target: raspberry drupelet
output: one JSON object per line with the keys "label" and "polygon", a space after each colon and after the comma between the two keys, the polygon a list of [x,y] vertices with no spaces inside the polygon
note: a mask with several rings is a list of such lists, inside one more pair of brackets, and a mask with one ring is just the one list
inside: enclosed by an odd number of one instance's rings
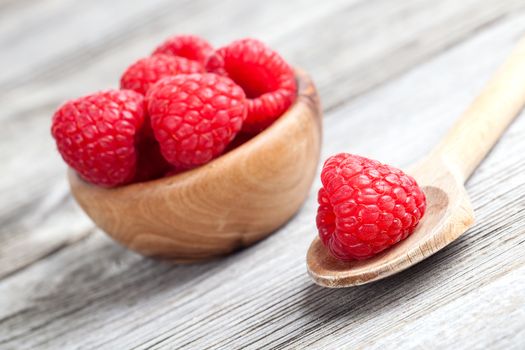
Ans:
{"label": "raspberry drupelet", "polygon": [[206,66],[207,71],[230,77],[235,82],[243,88],[247,97],[247,117],[243,127],[244,132],[255,134],[266,128],[284,113],[293,103],[297,94],[297,86],[293,69],[280,55],[261,42],[255,39],[248,38],[235,41],[230,44],[215,51],[208,59]]}
{"label": "raspberry drupelet", "polygon": [[320,239],[334,256],[342,260],[359,260],[371,257],[404,239],[413,232],[425,212],[426,204],[425,196],[414,179],[400,170],[371,159],[345,153],[341,153],[327,159],[321,173],[322,186],[318,194],[319,209],[317,215],[317,223]]}

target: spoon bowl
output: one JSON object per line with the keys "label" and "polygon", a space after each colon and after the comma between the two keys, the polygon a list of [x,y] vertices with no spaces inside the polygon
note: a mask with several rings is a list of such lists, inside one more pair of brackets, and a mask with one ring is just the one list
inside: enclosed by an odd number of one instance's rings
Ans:
{"label": "spoon bowl", "polygon": [[226,254],[264,238],[286,222],[297,212],[308,194],[314,178],[320,155],[322,114],[315,86],[307,74],[297,70],[298,94],[296,101],[281,117],[265,130],[245,143],[205,165],[170,177],[109,189],[102,188],[86,183],[73,170],[69,170],[69,181],[73,195],[85,212],[97,225],[114,239],[130,249],[147,256],[159,257],[185,262],[209,259]]}

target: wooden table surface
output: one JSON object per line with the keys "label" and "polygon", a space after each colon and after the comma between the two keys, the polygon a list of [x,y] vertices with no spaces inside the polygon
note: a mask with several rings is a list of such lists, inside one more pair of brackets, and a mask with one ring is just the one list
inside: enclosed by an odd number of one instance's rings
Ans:
{"label": "wooden table surface", "polygon": [[117,86],[119,75],[130,62],[145,55],[170,34],[185,32],[201,34],[218,46],[243,36],[253,36],[268,42],[292,63],[311,73],[320,91],[325,113],[323,159],[336,152],[354,152],[405,168],[431,149],[469,103],[525,30],[525,2],[506,0],[401,0],[309,0],[267,1],[245,0],[152,0],[146,1],[4,0],[0,2],[0,272],[0,349],[22,349],[241,348],[513,349],[525,349],[525,116],[519,116],[467,184],[477,218],[477,224],[452,245],[425,261],[391,278],[357,288],[333,290],[315,286],[306,274],[305,253],[314,235],[317,180],[303,208],[287,225],[259,244],[219,260],[187,267],[146,259],[122,248],[96,229],[71,199],[63,166],[49,133],[52,112],[64,100],[97,90]]}

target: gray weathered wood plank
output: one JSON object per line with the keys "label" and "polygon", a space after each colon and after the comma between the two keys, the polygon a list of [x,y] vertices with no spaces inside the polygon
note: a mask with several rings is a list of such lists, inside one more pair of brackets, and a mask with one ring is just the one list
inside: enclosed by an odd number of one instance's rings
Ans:
{"label": "gray weathered wood plank", "polygon": [[[417,323],[405,324],[401,323],[394,327],[394,331],[388,331],[376,341],[372,339],[364,344],[371,349],[398,348],[425,348],[430,344],[436,348],[456,348],[459,339],[463,348],[474,349],[517,349],[525,347],[525,282],[525,267],[523,265],[493,282],[480,287],[476,292],[470,293],[429,314],[421,316]],[[457,310],[469,310],[469,312],[456,318]],[[485,331],[488,325],[493,328],[490,332]],[[422,336],[407,336],[411,334],[418,335],[422,333]],[[322,342],[315,345],[322,346]],[[447,327],[441,326],[447,323]]]}
{"label": "gray weathered wood plank", "polygon": [[[345,290],[328,290],[313,285],[305,274],[304,253],[314,234],[315,189],[300,213],[286,226],[274,235],[254,246],[224,259],[194,266],[175,266],[142,258],[117,246],[99,232],[0,282],[0,346],[7,349],[76,347],[81,348],[170,348],[182,346],[197,348],[325,347],[329,348],[400,345],[414,349],[424,343],[443,347],[452,344],[458,348],[485,347],[522,349],[524,318],[519,310],[504,316],[495,313],[503,306],[518,310],[525,309],[523,286],[525,259],[523,225],[525,218],[525,159],[521,156],[525,150],[525,116],[520,116],[468,183],[478,220],[476,226],[450,247],[399,275],[371,285]],[[401,166],[406,166],[430,149],[479,89],[525,29],[525,14],[519,13],[489,27],[479,35],[384,86],[332,111],[326,120],[324,156],[340,151],[350,151],[374,157]],[[505,327],[497,327],[498,322],[509,321]],[[474,332],[485,333],[474,338]]]}

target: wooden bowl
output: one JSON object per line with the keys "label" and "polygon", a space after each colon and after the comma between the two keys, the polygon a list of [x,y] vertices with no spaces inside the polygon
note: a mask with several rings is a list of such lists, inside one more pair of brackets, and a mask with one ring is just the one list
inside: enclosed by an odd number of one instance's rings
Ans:
{"label": "wooden bowl", "polygon": [[156,180],[109,189],[102,188],[86,183],[73,170],[69,170],[69,181],[74,197],[87,214],[97,225],[114,239],[130,249],[147,256],[160,257],[186,262],[213,258],[252,244],[270,234],[293,216],[301,206],[308,194],[315,175],[320,154],[322,113],[314,84],[304,72],[297,71],[298,98],[288,111],[268,128],[242,145],[205,165],[186,172]]}

